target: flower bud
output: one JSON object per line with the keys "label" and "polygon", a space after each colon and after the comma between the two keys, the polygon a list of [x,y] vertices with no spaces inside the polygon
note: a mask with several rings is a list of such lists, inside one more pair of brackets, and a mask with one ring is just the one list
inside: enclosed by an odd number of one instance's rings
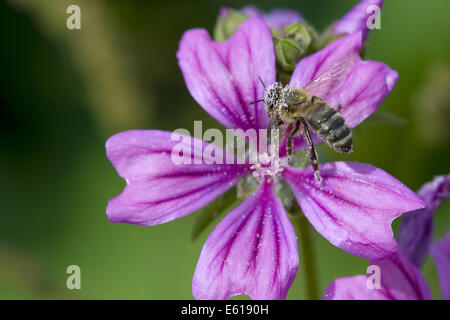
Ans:
{"label": "flower bud", "polygon": [[237,29],[241,23],[248,19],[248,16],[240,11],[234,9],[228,8],[222,8],[218,19],[214,28],[214,32],[213,36],[215,41],[225,41],[232,36]]}
{"label": "flower bud", "polygon": [[288,72],[292,72],[300,59],[313,52],[317,39],[317,33],[310,25],[305,22],[300,22],[284,28],[280,31],[272,28],[272,32],[274,39],[274,43],[278,67],[282,70]]}

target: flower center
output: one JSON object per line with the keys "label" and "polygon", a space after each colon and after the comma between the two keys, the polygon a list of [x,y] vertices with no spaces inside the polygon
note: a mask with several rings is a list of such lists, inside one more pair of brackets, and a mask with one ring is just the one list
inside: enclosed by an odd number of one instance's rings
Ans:
{"label": "flower center", "polygon": [[281,159],[276,154],[272,156],[265,152],[259,155],[257,162],[250,167],[251,170],[253,170],[252,174],[260,183],[264,182],[267,176],[269,182],[273,182],[274,178],[280,176],[284,169],[283,166],[287,160],[286,158]]}

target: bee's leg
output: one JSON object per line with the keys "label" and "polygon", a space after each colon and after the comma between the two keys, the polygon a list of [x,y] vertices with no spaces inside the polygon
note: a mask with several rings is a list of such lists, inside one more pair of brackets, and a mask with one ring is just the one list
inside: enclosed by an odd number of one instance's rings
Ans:
{"label": "bee's leg", "polygon": [[292,123],[288,123],[288,124],[285,129],[283,134],[286,135],[290,133],[292,129]]}
{"label": "bee's leg", "polygon": [[341,104],[336,107],[336,111],[340,112],[342,108],[342,105]]}
{"label": "bee's leg", "polygon": [[[275,133],[277,138],[279,134],[279,129],[284,123],[281,119],[272,117],[271,119],[270,117],[270,125],[269,127],[270,129],[268,133],[268,137],[272,143],[275,140],[273,140],[273,136]],[[278,142],[279,141],[275,142],[278,143]]]}
{"label": "bee's leg", "polygon": [[306,121],[302,118],[301,120],[306,138],[309,145],[308,153],[309,161],[314,171],[314,174],[316,181],[320,182],[321,180],[319,169],[319,167],[318,156],[308,128]]}
{"label": "bee's leg", "polygon": [[292,154],[293,144],[293,138],[300,128],[300,121],[297,121],[295,125],[295,127],[289,135],[288,140],[287,138],[286,148],[287,152],[288,160],[289,161]]}
{"label": "bee's leg", "polygon": [[278,128],[285,123],[281,120],[273,117],[270,120],[270,127],[273,128]]}

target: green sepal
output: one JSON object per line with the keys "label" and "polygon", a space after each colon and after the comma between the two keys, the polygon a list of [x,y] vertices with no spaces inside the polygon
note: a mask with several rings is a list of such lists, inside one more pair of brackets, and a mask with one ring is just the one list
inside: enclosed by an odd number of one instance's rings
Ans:
{"label": "green sepal", "polygon": [[247,175],[238,182],[237,187],[237,197],[240,199],[244,199],[254,193],[259,185],[258,181],[251,175]]}
{"label": "green sepal", "polygon": [[197,216],[192,232],[191,239],[191,245],[195,242],[203,231],[209,227],[219,217],[228,212],[238,204],[242,200],[237,198],[237,191],[235,186],[226,192],[218,198],[201,209],[194,214]]}
{"label": "green sepal", "polygon": [[248,19],[248,16],[243,13],[239,11],[234,9],[228,8],[226,16],[221,17],[220,15],[217,20],[214,29],[213,33],[213,37],[215,41],[225,41],[229,39],[235,32],[241,23]]}
{"label": "green sepal", "polygon": [[288,26],[281,30],[271,29],[272,33],[277,61],[278,68],[283,72],[292,73],[300,59],[309,54],[315,51],[315,49],[318,37],[316,32],[313,27],[306,22],[298,22],[298,23]]}

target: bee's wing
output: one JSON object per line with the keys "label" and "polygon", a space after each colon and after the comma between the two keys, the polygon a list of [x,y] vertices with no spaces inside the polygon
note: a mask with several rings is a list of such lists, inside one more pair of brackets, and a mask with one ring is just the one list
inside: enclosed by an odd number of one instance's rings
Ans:
{"label": "bee's wing", "polygon": [[348,74],[356,62],[357,56],[353,55],[345,59],[330,66],[331,67],[322,73],[310,83],[306,85],[303,89],[309,93],[320,97],[326,99],[327,95],[340,86],[345,81]]}

